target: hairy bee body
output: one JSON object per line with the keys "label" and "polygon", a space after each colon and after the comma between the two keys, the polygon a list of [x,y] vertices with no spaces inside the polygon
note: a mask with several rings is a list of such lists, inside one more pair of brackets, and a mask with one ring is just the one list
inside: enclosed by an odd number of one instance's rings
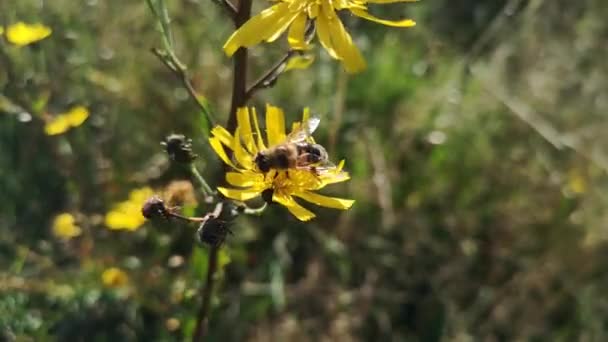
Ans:
{"label": "hairy bee body", "polygon": [[311,168],[317,165],[328,161],[327,151],[321,145],[304,142],[292,143],[294,142],[287,142],[270,148],[260,152],[255,157],[254,161],[261,172],[267,172],[273,169],[282,170],[304,168]]}
{"label": "hairy bee body", "polygon": [[286,137],[285,141],[281,143],[259,152],[254,159],[254,161],[260,171],[265,173],[273,169],[279,170],[296,169],[308,169],[317,172],[317,167],[330,165],[327,152],[324,147],[313,142],[311,135],[319,125],[320,119],[315,116],[302,123],[300,127],[292,132]]}

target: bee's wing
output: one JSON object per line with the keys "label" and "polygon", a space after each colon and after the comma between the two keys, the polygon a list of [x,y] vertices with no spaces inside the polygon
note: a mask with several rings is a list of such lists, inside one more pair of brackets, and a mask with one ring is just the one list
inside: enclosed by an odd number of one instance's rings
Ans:
{"label": "bee's wing", "polygon": [[289,142],[301,142],[305,140],[312,135],[312,134],[318,127],[320,123],[320,118],[317,116],[311,116],[307,121],[302,123],[299,128],[293,131],[288,135],[286,140]]}

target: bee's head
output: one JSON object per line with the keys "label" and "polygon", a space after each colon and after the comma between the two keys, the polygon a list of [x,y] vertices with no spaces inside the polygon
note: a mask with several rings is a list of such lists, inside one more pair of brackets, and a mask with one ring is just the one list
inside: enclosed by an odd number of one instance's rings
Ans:
{"label": "bee's head", "polygon": [[324,147],[318,144],[311,144],[309,148],[309,153],[314,156],[315,161],[323,161],[328,159],[328,154]]}
{"label": "bee's head", "polygon": [[259,152],[256,156],[254,160],[255,163],[260,170],[261,171],[265,173],[269,171],[271,167],[270,161],[267,155],[263,153]]}

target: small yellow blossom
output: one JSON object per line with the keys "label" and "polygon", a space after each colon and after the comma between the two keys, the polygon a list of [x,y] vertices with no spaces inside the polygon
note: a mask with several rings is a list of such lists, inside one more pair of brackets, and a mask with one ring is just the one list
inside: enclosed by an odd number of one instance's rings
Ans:
{"label": "small yellow blossom", "polygon": [[46,123],[44,128],[47,135],[56,135],[64,133],[71,128],[77,127],[81,125],[89,116],[89,112],[87,108],[83,106],[78,106],[71,109],[67,112],[63,113],[57,115]]}
{"label": "small yellow blossom", "polygon": [[120,269],[115,267],[111,267],[103,271],[101,276],[103,285],[112,288],[122,287],[128,283],[128,275],[124,271]]}
{"label": "small yellow blossom", "polygon": [[25,46],[34,43],[43,39],[51,35],[52,31],[51,28],[41,24],[28,24],[21,22],[11,25],[7,26],[6,31],[6,39],[11,43],[18,46]]}
{"label": "small yellow blossom", "polygon": [[0,26],[0,34],[1,36],[4,32],[4,28]]}
{"label": "small yellow blossom", "polygon": [[[225,163],[232,167],[235,171],[226,173],[226,179],[229,184],[238,188],[229,188],[219,187],[218,191],[226,197],[240,201],[245,201],[260,196],[264,191],[272,190],[272,201],[283,205],[295,216],[300,220],[306,221],[316,217],[313,213],[296,202],[294,196],[321,206],[345,210],[350,208],[355,201],[325,196],[314,192],[328,185],[349,180],[349,175],[342,170],[344,164],[343,160],[339,165],[317,172],[303,169],[271,170],[266,173],[261,172],[254,162],[257,153],[266,149],[266,144],[262,139],[255,109],[239,108],[237,115],[237,127],[234,136],[221,126],[216,126],[212,131],[212,136],[209,140],[213,149]],[[281,109],[267,104],[266,118],[267,143],[271,146],[282,143],[286,138],[284,123],[284,115]],[[232,150],[236,162],[228,158],[225,148]],[[309,114],[307,108],[304,112],[303,123],[307,120]],[[302,123],[297,122],[293,124],[292,129],[296,130]],[[313,142],[310,136],[308,142]]]}
{"label": "small yellow blossom", "polygon": [[52,232],[54,236],[58,238],[67,240],[80,235],[82,231],[80,227],[75,224],[75,219],[73,215],[69,213],[63,213],[56,216],[53,222],[52,227]]}
{"label": "small yellow blossom", "polygon": [[143,187],[145,188],[136,189],[130,192],[128,200],[119,203],[109,212],[105,215],[105,223],[108,228],[116,230],[127,230],[134,231],[144,224],[146,220],[141,211],[142,205],[146,200],[154,195],[154,193],[152,189],[148,187]]}
{"label": "small yellow blossom", "polygon": [[231,35],[223,47],[226,54],[231,57],[240,47],[251,47],[263,41],[272,42],[280,36],[289,28],[288,41],[293,50],[306,50],[310,48],[305,39],[306,26],[308,21],[314,21],[316,26],[316,32],[322,45],[333,59],[341,60],[347,72],[354,73],[361,71],[365,68],[366,64],[360,52],[353,42],[351,37],[343,25],[337,13],[341,10],[347,10],[356,16],[382,24],[395,27],[410,27],[415,25],[414,21],[407,19],[397,21],[383,20],[368,13],[367,4],[383,4],[399,2],[409,2],[417,0],[277,0],[275,4],[253,17]]}

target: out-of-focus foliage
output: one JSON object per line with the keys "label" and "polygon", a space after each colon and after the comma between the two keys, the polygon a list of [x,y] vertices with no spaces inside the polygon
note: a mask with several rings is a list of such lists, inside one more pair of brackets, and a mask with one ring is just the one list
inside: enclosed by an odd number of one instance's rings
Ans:
{"label": "out-of-focus foliage", "polygon": [[[260,217],[240,217],[221,252],[221,277],[209,323],[212,340],[476,340],[602,340],[606,339],[608,247],[607,146],[605,131],[608,96],[605,41],[608,36],[608,4],[602,0],[566,1],[528,0],[482,1],[427,0],[412,4],[371,7],[373,14],[393,19],[414,18],[419,25],[409,30],[390,29],[347,17],[343,18],[368,63],[366,72],[348,77],[323,51],[317,51],[315,61],[307,70],[294,70],[282,76],[274,88],[260,92],[252,104],[261,108],[267,101],[285,108],[288,123],[297,119],[306,105],[324,119],[315,139],[327,147],[335,162],[346,157],[352,181],[336,185],[329,194],[357,200],[349,212],[319,209],[317,219],[302,224],[280,208],[271,207]],[[205,142],[201,114],[186,92],[148,49],[160,44],[154,21],[143,1],[0,0],[0,27],[21,22],[40,23],[52,29],[52,36],[20,48],[0,37],[0,326],[3,340],[27,336],[38,339],[74,340],[85,334],[97,340],[180,339],[192,334],[208,253],[194,242],[195,227],[170,222],[144,225],[133,231],[108,229],[104,218],[135,189],[149,186],[158,194],[176,193],[174,180],[189,181],[188,171],[170,165],[158,142],[172,132],[193,137],[198,167],[214,185],[222,180],[222,167]],[[220,122],[225,122],[230,100],[231,62],[220,49],[232,30],[220,9],[207,0],[169,1],[178,54],[191,72],[196,89],[210,101]],[[53,117],[79,105],[88,108],[87,120],[59,135],[47,136],[44,127]],[[251,80],[273,64],[280,47],[261,46],[251,49]],[[64,212],[72,215],[81,235],[66,239],[54,236],[53,221]],[[199,215],[209,210],[202,199],[189,197],[182,210]]]}

